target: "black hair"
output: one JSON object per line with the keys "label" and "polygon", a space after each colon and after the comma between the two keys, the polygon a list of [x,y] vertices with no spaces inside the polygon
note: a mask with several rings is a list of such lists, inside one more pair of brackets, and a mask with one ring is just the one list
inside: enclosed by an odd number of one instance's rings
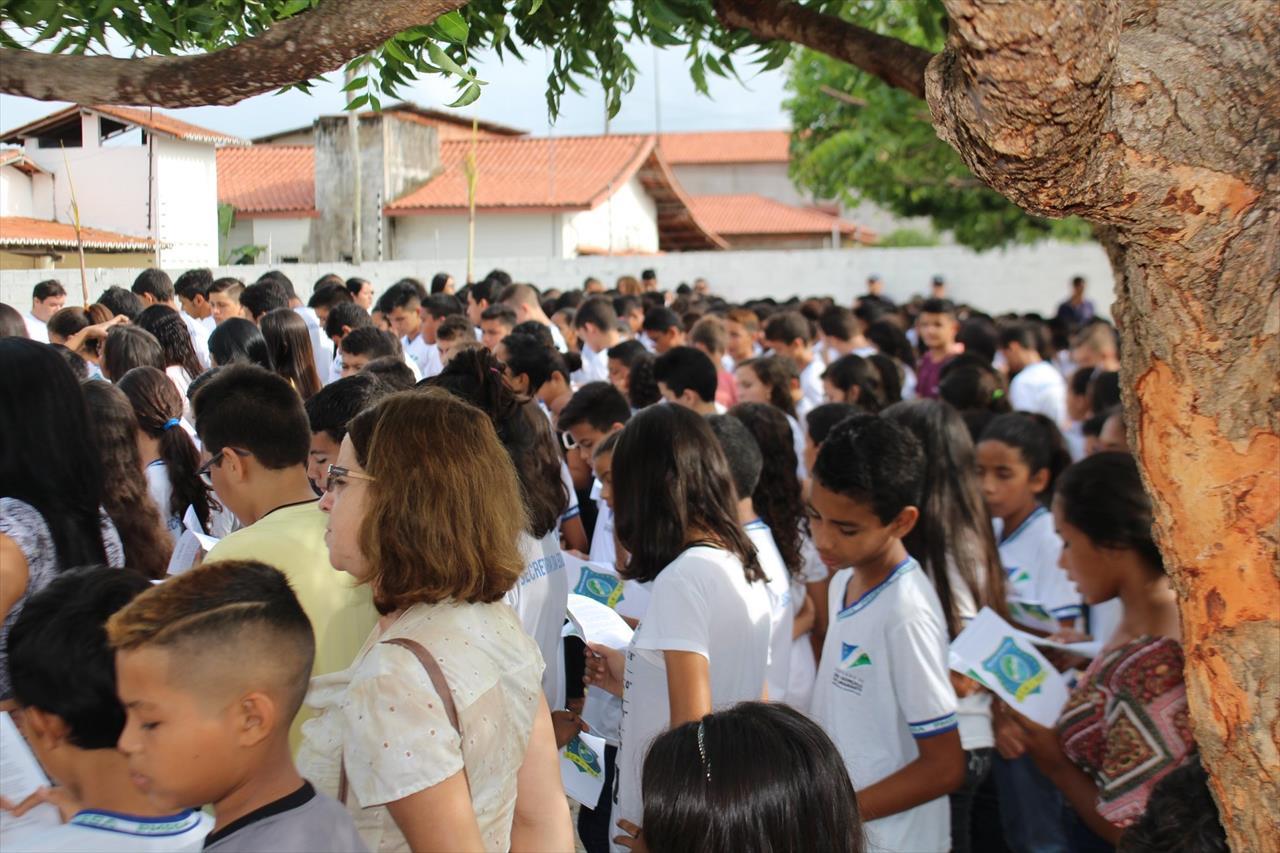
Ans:
{"label": "black hair", "polygon": [[189,380],[200,374],[203,369],[198,359],[189,330],[177,311],[167,304],[157,304],[147,307],[138,317],[136,323],[139,327],[152,334],[160,344],[164,355],[165,366],[179,366],[186,372]]}
{"label": "black hair", "polygon": [[943,298],[928,298],[923,301],[919,308],[919,313],[942,314],[950,316],[954,319],[956,316],[956,308],[954,304],[951,300]]}
{"label": "black hair", "polygon": [[307,304],[309,308],[314,309],[323,307],[331,309],[338,304],[349,303],[353,300],[343,284],[339,282],[322,284],[314,291]]}
{"label": "black hair", "polygon": [[657,358],[651,353],[645,350],[634,357],[629,366],[628,390],[627,395],[632,408],[639,410],[657,403],[663,398],[654,375],[654,366]]}
{"label": "black hair", "polygon": [[609,299],[602,296],[594,296],[583,301],[577,306],[574,316],[574,326],[580,329],[589,323],[601,330],[607,332],[612,331],[616,328],[618,321],[618,315]]}
{"label": "black hair", "polygon": [[640,341],[633,339],[628,339],[620,342],[607,350],[607,358],[620,361],[630,369],[633,361],[640,355],[648,352]]}
{"label": "black hair", "polygon": [[796,339],[801,339],[806,345],[813,341],[813,331],[811,321],[798,311],[786,311],[770,317],[764,324],[764,340],[769,341],[777,341],[789,344]]}
{"label": "black hair", "polygon": [[1152,503],[1143,486],[1137,463],[1130,454],[1121,452],[1101,452],[1085,458],[1071,466],[1063,473],[1057,486],[1056,500],[1065,520],[1084,534],[1098,547],[1136,551],[1148,565],[1163,572],[1163,560],[1152,535],[1153,519]]}
{"label": "black hair", "polygon": [[889,320],[878,320],[867,327],[866,336],[880,352],[914,370],[916,365],[916,353],[905,333],[897,324]]}
{"label": "black hair", "polygon": [[239,298],[245,287],[244,282],[237,278],[231,277],[221,277],[214,280],[209,287],[209,294],[224,292],[229,292],[234,299],[238,302]]}
{"label": "black hair", "polygon": [[504,303],[494,303],[485,308],[481,314],[481,320],[497,321],[513,329],[516,325],[517,321],[517,315],[515,309],[509,305]]}
{"label": "black hair", "polygon": [[506,355],[506,365],[514,376],[525,375],[528,380],[528,394],[533,395],[549,380],[552,370],[552,361],[549,348],[533,336],[526,334],[511,334],[502,339],[501,343]]}
{"label": "black hair", "polygon": [[277,286],[284,292],[286,299],[286,307],[288,300],[297,298],[294,286],[290,278],[279,270],[270,270],[260,275],[256,283],[269,283]]}
{"label": "black hair", "polygon": [[673,328],[678,329],[684,329],[680,316],[668,307],[654,307],[646,311],[642,327],[645,332],[665,332]]}
{"label": "black hair", "polygon": [[439,293],[433,292],[422,304],[423,308],[434,318],[439,319],[453,315],[463,316],[465,312],[462,304],[455,295]]}
{"label": "black hair", "polygon": [[789,573],[796,574],[803,564],[801,527],[805,519],[802,485],[797,474],[798,464],[792,430],[785,416],[774,406],[756,403],[739,403],[728,413],[743,422],[755,439],[763,455],[763,467],[759,482],[752,495],[756,511],[769,528]]}
{"label": "black hair", "polygon": [[65,338],[70,338],[91,324],[90,319],[84,309],[78,306],[68,306],[59,310],[50,317],[46,324],[48,334]]}
{"label": "black hair", "polygon": [[126,316],[132,323],[144,308],[144,304],[137,294],[117,286],[113,286],[106,289],[99,297],[97,302],[110,310],[114,316]]}
{"label": "black hair", "polygon": [[641,276],[641,280],[657,280],[656,272],[651,268],[647,268],[642,271]]}
{"label": "black hair", "polygon": [[372,319],[367,311],[363,307],[352,302],[341,302],[332,306],[324,324],[325,335],[332,338],[341,337],[343,326],[353,330],[373,325]]}
{"label": "black hair", "polygon": [[0,337],[11,337],[28,338],[28,332],[21,314],[13,307],[4,303],[0,303]]}
{"label": "black hair", "polygon": [[496,359],[489,351],[482,348],[465,349],[452,358],[439,375],[423,381],[420,386],[442,388],[457,397],[476,406],[489,416],[517,471],[524,505],[529,516],[529,533],[539,539],[555,528],[569,504],[569,496],[561,475],[561,456],[546,418],[534,403],[522,403],[506,385]]}
{"label": "black hair", "polygon": [[430,294],[442,294],[447,286],[449,281],[452,277],[448,272],[438,272],[432,278],[430,289]]}
{"label": "black hair", "polygon": [[737,519],[737,509],[727,461],[714,434],[701,416],[681,406],[652,406],[632,417],[622,431],[613,455],[615,530],[620,542],[632,555],[624,574],[629,579],[650,581],[689,547],[688,538],[695,529],[741,560],[747,581],[763,580],[755,549]]}
{"label": "black hair", "polygon": [[[9,337],[0,338],[0,400],[0,496],[14,498],[30,505],[40,513],[51,534],[59,569],[107,562],[100,526],[100,510],[104,489],[102,465],[82,388],[65,362],[51,347],[25,338]],[[35,453],[33,448],[56,447],[56,453]]]}
{"label": "black hair", "polygon": [[1023,349],[1039,353],[1041,352],[1043,343],[1040,328],[1043,324],[1025,320],[1012,323],[1002,328],[999,333],[1000,348],[1008,347],[1012,343],[1018,343]]}
{"label": "black hair", "polygon": [[915,556],[936,588],[951,639],[964,628],[952,581],[957,578],[963,582],[977,608],[988,606],[1003,613],[1005,579],[994,536],[990,515],[982,496],[976,473],[976,450],[965,422],[954,408],[937,400],[921,399],[897,403],[882,414],[912,431],[924,450],[924,472],[919,520],[903,540],[908,552]]}
{"label": "black hair", "polygon": [[1121,404],[1120,376],[1118,372],[1110,371],[1102,371],[1095,374],[1092,378],[1089,388],[1090,410],[1096,412],[1100,412]]}
{"label": "black hair", "polygon": [[207,268],[196,268],[183,272],[174,283],[175,292],[181,297],[192,301],[198,295],[207,299],[209,289],[213,282],[212,272]]}
{"label": "black hair", "polygon": [[67,725],[69,743],[83,750],[114,750],[125,723],[126,712],[117,695],[114,654],[107,641],[105,625],[108,618],[151,585],[146,578],[134,572],[100,566],[65,572],[29,598],[8,633],[7,659],[14,699],[22,706],[35,708],[58,717]]}
{"label": "black hair", "polygon": [[398,339],[392,334],[371,325],[355,329],[348,333],[342,340],[340,348],[342,352],[354,355],[369,355],[371,359],[387,356],[394,356],[402,354],[402,349]]}
{"label": "black hair", "polygon": [[868,505],[883,524],[889,524],[907,507],[920,507],[925,467],[924,454],[919,441],[907,428],[890,420],[870,415],[859,415],[841,422],[828,435],[819,452],[812,472],[816,481],[829,490]]}
{"label": "black hair", "polygon": [[224,366],[237,363],[251,363],[270,370],[273,366],[265,339],[259,327],[251,321],[238,317],[232,317],[217,325],[208,340],[208,346],[211,357],[215,365]]}
{"label": "black hair", "polygon": [[666,853],[738,853],[742,851],[770,851],[774,853],[808,853],[819,850],[835,853],[863,853],[866,847],[856,794],[839,751],[821,726],[783,703],[745,702],[661,733],[647,750],[642,775],[644,837],[649,849]]}
{"label": "black hair", "polygon": [[493,304],[497,299],[498,292],[509,283],[509,275],[505,283],[489,277],[470,285],[467,291],[468,298],[478,305],[483,302]]}
{"label": "black hair", "polygon": [[532,337],[540,344],[549,350],[555,350],[555,343],[549,327],[536,320],[528,320],[515,325],[512,329],[511,334],[519,334]]}
{"label": "black hair", "polygon": [[313,294],[318,291],[323,287],[327,287],[335,285],[340,286],[345,290],[345,284],[342,277],[332,272],[321,275],[313,285]]}
{"label": "black hair", "polygon": [[206,451],[213,455],[229,447],[249,451],[264,468],[276,470],[305,465],[309,451],[311,434],[302,400],[285,379],[276,373],[256,366],[242,364],[225,367],[196,393],[192,401],[198,434]]}
{"label": "black hair", "polygon": [[607,432],[616,424],[625,424],[631,416],[631,410],[627,400],[619,391],[608,382],[598,381],[587,383],[580,387],[562,409],[557,419],[557,427],[561,430],[566,430],[578,424],[586,423],[599,432]]}
{"label": "black hair", "polygon": [[685,346],[677,346],[658,356],[654,364],[654,377],[656,381],[666,385],[671,392],[678,397],[683,394],[685,390],[690,389],[705,403],[715,402],[718,383],[718,372],[716,366],[704,352],[693,347]]}
{"label": "black hair", "polygon": [[1055,490],[1055,482],[1071,462],[1071,456],[1062,433],[1053,421],[1045,415],[1027,412],[1013,412],[995,418],[985,427],[978,442],[995,441],[1017,450],[1033,475],[1042,469],[1049,472],[1049,483],[1039,498],[1047,504],[1052,498]]}
{"label": "black hair", "polygon": [[419,291],[420,285],[414,286],[415,282],[408,280],[401,280],[395,284],[384,293],[381,300],[388,310],[392,310],[396,308],[406,308],[421,304],[425,296]]}
{"label": "black hair", "polygon": [[164,351],[159,341],[148,331],[138,326],[128,325],[117,325],[109,330],[102,347],[101,360],[101,368],[105,377],[111,380],[117,379],[135,367],[142,366],[151,366],[163,370],[167,367]]}
{"label": "black hair", "polygon": [[154,368],[145,366],[131,370],[118,380],[117,386],[130,401],[141,432],[158,441],[158,448],[171,488],[170,505],[159,508],[168,516],[181,519],[189,506],[193,508],[204,531],[209,534],[211,515],[221,508],[208,485],[199,475],[200,455],[187,431],[177,422],[182,418],[185,401],[165,373]]}
{"label": "black hair", "polygon": [[246,287],[240,295],[240,303],[243,308],[249,311],[255,321],[271,311],[280,308],[287,308],[289,304],[288,294],[283,286],[273,279],[268,279],[264,278]]}
{"label": "black hair", "polygon": [[809,437],[815,446],[820,446],[825,440],[832,428],[842,421],[855,415],[867,413],[858,404],[840,403],[826,403],[813,408],[806,416],[806,430]]}
{"label": "black hair", "polygon": [[384,356],[369,361],[359,372],[377,377],[394,391],[408,390],[414,387],[419,380],[401,356]]}
{"label": "black hair", "polygon": [[903,367],[899,362],[881,352],[876,352],[867,357],[867,361],[877,370],[883,392],[883,399],[886,406],[902,400]]}
{"label": "black hair", "polygon": [[1012,412],[1004,380],[991,364],[980,357],[966,352],[953,358],[944,365],[940,373],[938,392],[940,398],[961,412],[987,411],[997,414]]}
{"label": "black hair", "polygon": [[77,353],[60,344],[50,344],[66,362],[78,380],[82,381],[87,379],[89,374],[88,369],[88,365],[84,358]]}
{"label": "black hair", "polygon": [[135,279],[130,290],[139,297],[145,294],[151,295],[156,302],[165,304],[172,303],[175,293],[172,281],[167,273],[159,269],[152,268],[143,270]]}
{"label": "black hair", "polygon": [[742,361],[737,367],[751,369],[761,383],[768,387],[770,404],[776,407],[791,418],[796,416],[795,402],[792,395],[791,382],[798,374],[795,363],[791,359],[784,356],[763,356]]}
{"label": "black hair", "polygon": [[843,341],[851,341],[857,332],[857,326],[854,314],[850,309],[840,306],[831,305],[824,309],[819,316],[818,325],[821,332],[825,335]]}
{"label": "black hair", "polygon": [[355,277],[350,277],[344,283],[345,287],[353,298],[357,297],[363,289],[366,284],[372,284],[366,279]]}
{"label": "black hair", "polygon": [[459,315],[451,315],[443,320],[437,328],[437,341],[443,340],[450,341],[456,338],[468,338],[474,341],[474,327],[466,317]]}
{"label": "black hair", "polygon": [[992,363],[999,348],[999,336],[996,324],[990,317],[984,314],[970,314],[960,325],[956,338],[957,342],[964,346],[964,353],[983,359],[988,365]]}
{"label": "black hair", "polygon": [[642,306],[642,302],[637,296],[629,295],[617,295],[611,299],[616,314],[621,317]]}
{"label": "black hair", "polygon": [[741,419],[730,415],[712,415],[707,417],[707,423],[715,434],[726,457],[737,497],[741,500],[752,495],[759,483],[764,462],[760,446]]}
{"label": "black hair", "polygon": [[49,298],[57,296],[67,296],[65,289],[58,280],[48,279],[37,283],[33,288],[33,299],[39,301],[43,301]]}
{"label": "black hair", "polygon": [[1208,776],[1197,752],[1186,758],[1186,763],[1170,772],[1154,785],[1147,800],[1145,812],[1123,832],[1116,846],[1116,853],[1228,853],[1226,834],[1208,784]]}
{"label": "black hair", "polygon": [[875,366],[861,356],[852,353],[838,358],[828,366],[821,377],[845,393],[857,389],[856,403],[870,413],[876,413],[886,405],[881,373]]}
{"label": "black hair", "polygon": [[307,401],[304,406],[311,433],[325,432],[334,443],[341,443],[347,432],[347,423],[360,412],[388,394],[389,390],[380,378],[372,374],[361,372],[341,379],[326,386]]}
{"label": "black hair", "polygon": [[122,543],[126,565],[152,579],[163,579],[166,575],[174,541],[158,506],[151,497],[137,443],[138,421],[128,397],[118,388],[104,380],[90,380],[82,385],[97,446],[101,455],[104,487],[102,504],[112,521]]}
{"label": "black hair", "polygon": [[309,330],[304,319],[295,311],[289,308],[280,308],[271,311],[261,317],[259,325],[275,371],[288,380],[295,390],[304,400],[310,398],[320,389],[321,385],[316,368]]}

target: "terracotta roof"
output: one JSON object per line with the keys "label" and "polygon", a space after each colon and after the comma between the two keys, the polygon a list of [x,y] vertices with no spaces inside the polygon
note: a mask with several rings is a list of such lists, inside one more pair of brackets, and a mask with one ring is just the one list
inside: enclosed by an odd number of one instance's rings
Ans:
{"label": "terracotta roof", "polygon": [[46,173],[46,171],[29,158],[21,148],[2,148],[0,152],[0,166],[12,166],[30,175],[40,173]]}
{"label": "terracotta roof", "polygon": [[[24,217],[7,217],[0,217],[0,247],[49,247],[75,249],[77,244],[74,227],[70,224]],[[96,228],[85,227],[80,230],[85,249],[141,251],[155,249],[157,241],[147,238],[121,234]]]}
{"label": "terracotta roof", "polygon": [[[435,127],[441,140],[471,138],[472,118],[440,109],[422,107],[411,102],[400,102],[383,108],[382,115]],[[526,131],[495,122],[477,120],[477,134],[479,138],[517,136],[526,135]],[[253,139],[256,143],[270,142],[278,138],[311,131],[312,124],[264,135]],[[358,114],[361,119],[378,115],[372,111],[365,111]]]}
{"label": "terracotta roof", "polygon": [[218,145],[248,145],[247,140],[201,127],[148,108],[105,105],[85,106],[73,105],[0,135],[0,139],[6,142],[18,142],[26,138],[41,135],[72,120],[79,121],[80,110],[86,110],[125,125],[136,125],[157,133],[183,140]]}
{"label": "terracotta roof", "polygon": [[786,130],[768,130],[764,131],[729,131],[670,133],[661,135],[661,146],[665,159],[672,165],[728,163],[751,163],[772,162],[785,163],[789,161],[790,132]]}
{"label": "terracotta roof", "polygon": [[855,237],[864,242],[874,241],[874,233],[867,229],[819,210],[794,206],[761,195],[759,194],[696,196],[691,198],[691,207],[707,226],[718,233],[729,237],[751,235],[799,235],[803,234],[830,235],[835,227],[843,235]]}
{"label": "terracotta roof", "polygon": [[315,214],[314,148],[310,146],[270,145],[256,145],[248,148],[222,148],[217,151],[218,202],[232,205],[238,214],[295,212],[300,215]]}

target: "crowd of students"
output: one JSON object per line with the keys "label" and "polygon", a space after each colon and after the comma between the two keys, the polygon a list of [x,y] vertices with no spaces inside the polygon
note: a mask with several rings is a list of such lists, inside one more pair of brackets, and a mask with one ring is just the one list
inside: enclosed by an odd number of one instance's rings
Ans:
{"label": "crowd of students", "polygon": [[[5,844],[5,850],[338,850],[965,851],[1226,850],[1190,733],[1176,600],[1152,537],[1152,509],[1125,441],[1116,329],[1095,315],[1080,280],[1056,316],[990,316],[949,300],[939,278],[928,296],[897,307],[874,276],[851,306],[826,298],[729,304],[702,281],[666,292],[652,274],[543,292],[498,270],[460,289],[448,274],[378,288],[364,279],[323,276],[304,300],[280,271],[251,282],[151,269],[87,307],[71,306],[56,280],[37,284],[29,313],[0,304],[0,696],[53,785],[0,807],[13,816],[52,802],[64,822]],[[1062,643],[1099,640],[1094,657],[1055,656],[1073,687],[1056,727],[1040,726],[949,666],[950,644],[983,608]],[[611,605],[635,631],[625,649],[566,635],[571,554],[612,585]],[[605,739],[602,795],[572,814],[561,780],[559,750],[586,731]],[[193,536],[201,553],[179,558]]]}

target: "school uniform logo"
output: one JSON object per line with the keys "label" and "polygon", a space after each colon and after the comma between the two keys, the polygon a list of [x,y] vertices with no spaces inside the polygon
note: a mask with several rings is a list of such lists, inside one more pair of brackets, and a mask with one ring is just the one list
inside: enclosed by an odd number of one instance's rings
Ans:
{"label": "school uniform logo", "polygon": [[839,668],[843,670],[849,670],[863,666],[869,666],[871,662],[869,655],[856,644],[841,643],[841,657]]}
{"label": "school uniform logo", "polygon": [[1033,656],[1017,646],[1011,638],[1005,637],[994,653],[983,662],[983,668],[997,678],[1003,688],[1020,701],[1033,694],[1038,693],[1047,676],[1038,660]]}
{"label": "school uniform logo", "polygon": [[1008,581],[1012,583],[1022,583],[1031,580],[1029,573],[1024,569],[1014,566],[1005,566]]}
{"label": "school uniform logo", "polygon": [[574,737],[565,747],[565,755],[579,770],[594,778],[600,776],[603,772],[598,754],[578,737]]}
{"label": "school uniform logo", "polygon": [[611,608],[615,608],[617,604],[623,597],[623,583],[621,579],[615,576],[594,571],[584,566],[577,584],[573,592],[590,598]]}

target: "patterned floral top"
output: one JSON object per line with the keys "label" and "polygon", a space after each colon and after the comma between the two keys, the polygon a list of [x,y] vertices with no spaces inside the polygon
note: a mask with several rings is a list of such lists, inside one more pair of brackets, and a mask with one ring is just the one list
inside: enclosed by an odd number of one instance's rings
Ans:
{"label": "patterned floral top", "polygon": [[1180,644],[1168,638],[1143,636],[1102,655],[1090,665],[1071,694],[1056,726],[1066,757],[1093,777],[1098,786],[1098,813],[1116,826],[1127,827],[1143,814],[1152,789],[1159,780],[1181,765],[1194,753],[1183,672],[1184,658]]}

